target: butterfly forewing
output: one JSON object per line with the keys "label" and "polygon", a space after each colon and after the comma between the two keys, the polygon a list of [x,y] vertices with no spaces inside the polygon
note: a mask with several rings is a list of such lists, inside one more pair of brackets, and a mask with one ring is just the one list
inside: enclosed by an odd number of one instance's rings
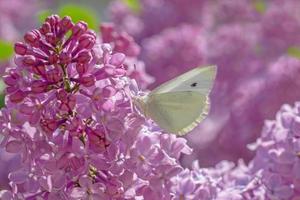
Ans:
{"label": "butterfly forewing", "polygon": [[216,66],[207,66],[209,67],[196,68],[181,75],[165,83],[153,90],[150,94],[157,94],[170,92],[179,91],[195,91],[207,96],[212,87],[216,74]]}

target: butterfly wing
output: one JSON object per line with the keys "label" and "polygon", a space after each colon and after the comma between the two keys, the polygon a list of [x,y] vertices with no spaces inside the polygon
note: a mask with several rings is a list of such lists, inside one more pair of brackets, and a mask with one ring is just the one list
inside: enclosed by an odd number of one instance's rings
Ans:
{"label": "butterfly wing", "polygon": [[154,94],[149,97],[146,103],[147,107],[145,110],[145,115],[149,117],[159,125],[163,129],[169,132],[174,133],[178,135],[183,135],[188,132],[192,130],[205,116],[208,111],[207,96],[197,92],[191,91],[180,91],[178,92],[171,92],[159,94]]}
{"label": "butterfly wing", "polygon": [[208,66],[210,67],[196,68],[165,83],[155,89],[146,96],[137,101],[138,106],[147,118],[148,116],[157,123],[162,129],[175,134],[182,135],[192,130],[205,116],[209,109],[209,105],[207,97],[213,85],[216,74],[216,66]]}
{"label": "butterfly wing", "polygon": [[209,66],[207,67],[198,67],[179,76],[165,83],[153,90],[150,94],[160,94],[170,92],[189,91],[193,91],[198,92],[204,95],[208,95],[208,94],[212,87],[216,74],[216,66]]}

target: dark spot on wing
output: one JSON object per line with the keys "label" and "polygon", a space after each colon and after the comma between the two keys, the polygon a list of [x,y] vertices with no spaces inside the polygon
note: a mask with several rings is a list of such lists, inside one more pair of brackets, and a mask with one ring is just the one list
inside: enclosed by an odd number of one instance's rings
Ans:
{"label": "dark spot on wing", "polygon": [[197,86],[197,82],[195,82],[190,85],[192,87],[196,87]]}

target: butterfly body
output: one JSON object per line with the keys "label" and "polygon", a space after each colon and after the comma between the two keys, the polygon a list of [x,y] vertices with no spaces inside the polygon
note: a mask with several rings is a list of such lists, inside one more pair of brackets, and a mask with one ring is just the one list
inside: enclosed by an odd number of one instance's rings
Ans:
{"label": "butterfly body", "polygon": [[183,135],[191,130],[205,118],[205,114],[209,111],[208,96],[209,92],[213,84],[216,72],[216,67],[212,66],[210,67],[200,68],[196,68],[174,79],[163,84],[149,93],[148,95],[137,98],[136,103],[146,118],[150,118],[160,126],[160,127],[168,132],[179,135]]}

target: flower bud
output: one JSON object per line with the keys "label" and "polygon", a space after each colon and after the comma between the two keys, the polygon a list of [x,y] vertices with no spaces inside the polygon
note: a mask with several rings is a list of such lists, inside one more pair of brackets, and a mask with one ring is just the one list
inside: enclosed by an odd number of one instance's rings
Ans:
{"label": "flower bud", "polygon": [[82,49],[90,49],[94,46],[95,42],[95,38],[92,35],[88,34],[83,34],[79,39],[79,48]]}
{"label": "flower bud", "polygon": [[59,24],[61,28],[62,29],[66,31],[70,30],[74,25],[72,22],[71,18],[69,16],[65,16],[60,22]]}
{"label": "flower bud", "polygon": [[80,79],[80,83],[86,87],[90,87],[94,85],[95,81],[95,77],[91,75],[90,76],[82,77]]}
{"label": "flower bud", "polygon": [[58,100],[62,101],[63,102],[67,101],[67,97],[68,93],[63,89],[62,89],[58,91],[56,95]]}
{"label": "flower bud", "polygon": [[90,53],[87,51],[82,51],[84,52],[80,52],[78,55],[76,60],[80,63],[88,63],[90,61],[91,57]]}
{"label": "flower bud", "polygon": [[46,82],[40,80],[36,80],[32,82],[31,85],[31,91],[36,94],[44,92],[46,92],[48,85]]}
{"label": "flower bud", "polygon": [[18,80],[20,77],[17,73],[12,72],[12,73],[9,74],[11,75],[7,75],[3,77],[3,79],[5,83],[6,84],[10,86],[13,86],[17,84]]}
{"label": "flower bud", "polygon": [[54,119],[42,119],[40,122],[42,129],[48,134],[52,134],[58,127],[58,122]]}
{"label": "flower bud", "polygon": [[14,103],[19,103],[23,101],[23,100],[27,95],[26,93],[20,90],[17,90],[17,91],[9,95],[9,100]]}
{"label": "flower bud", "polygon": [[74,26],[73,25],[72,32],[72,36],[76,38],[77,38],[83,34],[87,29],[88,27],[86,23],[81,21],[79,22]]}
{"label": "flower bud", "polygon": [[51,83],[55,83],[61,80],[62,79],[62,75],[58,69],[56,68],[52,70],[50,70],[46,73],[46,77],[47,81],[49,81]]}
{"label": "flower bud", "polygon": [[46,37],[46,41],[51,44],[54,45],[55,45],[56,41],[56,36],[52,33],[48,33],[44,36]]}
{"label": "flower bud", "polygon": [[46,23],[43,23],[42,27],[40,28],[40,32],[45,35],[46,34],[51,32],[51,26],[48,22],[44,22]]}
{"label": "flower bud", "polygon": [[25,55],[27,51],[27,46],[23,43],[19,42],[15,44],[14,49],[16,53],[16,54],[21,55]]}
{"label": "flower bud", "polygon": [[27,55],[23,57],[23,64],[27,66],[32,66],[36,64],[36,58],[32,55]]}
{"label": "flower bud", "polygon": [[60,17],[57,15],[52,15],[48,17],[47,16],[46,22],[47,22],[52,26],[56,26],[60,20]]}
{"label": "flower bud", "polygon": [[124,60],[125,62],[125,58],[126,56],[122,53],[116,53],[114,54],[113,54],[109,62],[111,64],[118,67],[123,64]]}
{"label": "flower bud", "polygon": [[49,55],[49,56],[48,60],[50,64],[56,64],[58,62],[58,58],[59,59],[57,54],[53,54]]}
{"label": "flower bud", "polygon": [[40,38],[40,32],[36,29],[32,31],[26,33],[24,37],[25,42],[34,46],[35,46],[37,42]]}
{"label": "flower bud", "polygon": [[59,57],[61,65],[62,64],[69,64],[70,63],[72,59],[70,54],[65,52],[61,53]]}
{"label": "flower bud", "polygon": [[38,65],[32,68],[32,69],[34,73],[42,76],[45,76],[46,72],[45,66],[43,65]]}
{"label": "flower bud", "polygon": [[88,68],[87,64],[77,63],[76,65],[76,69],[79,75],[81,76],[85,73],[86,73]]}
{"label": "flower bud", "polygon": [[100,26],[100,30],[103,42],[107,43],[111,43],[109,42],[113,41],[114,37],[113,39],[113,34],[112,34],[114,30],[114,28],[113,24],[109,23],[105,23]]}
{"label": "flower bud", "polygon": [[105,86],[107,87],[103,88],[102,93],[103,97],[110,97],[115,95],[116,93],[116,89],[114,87],[110,86]]}

